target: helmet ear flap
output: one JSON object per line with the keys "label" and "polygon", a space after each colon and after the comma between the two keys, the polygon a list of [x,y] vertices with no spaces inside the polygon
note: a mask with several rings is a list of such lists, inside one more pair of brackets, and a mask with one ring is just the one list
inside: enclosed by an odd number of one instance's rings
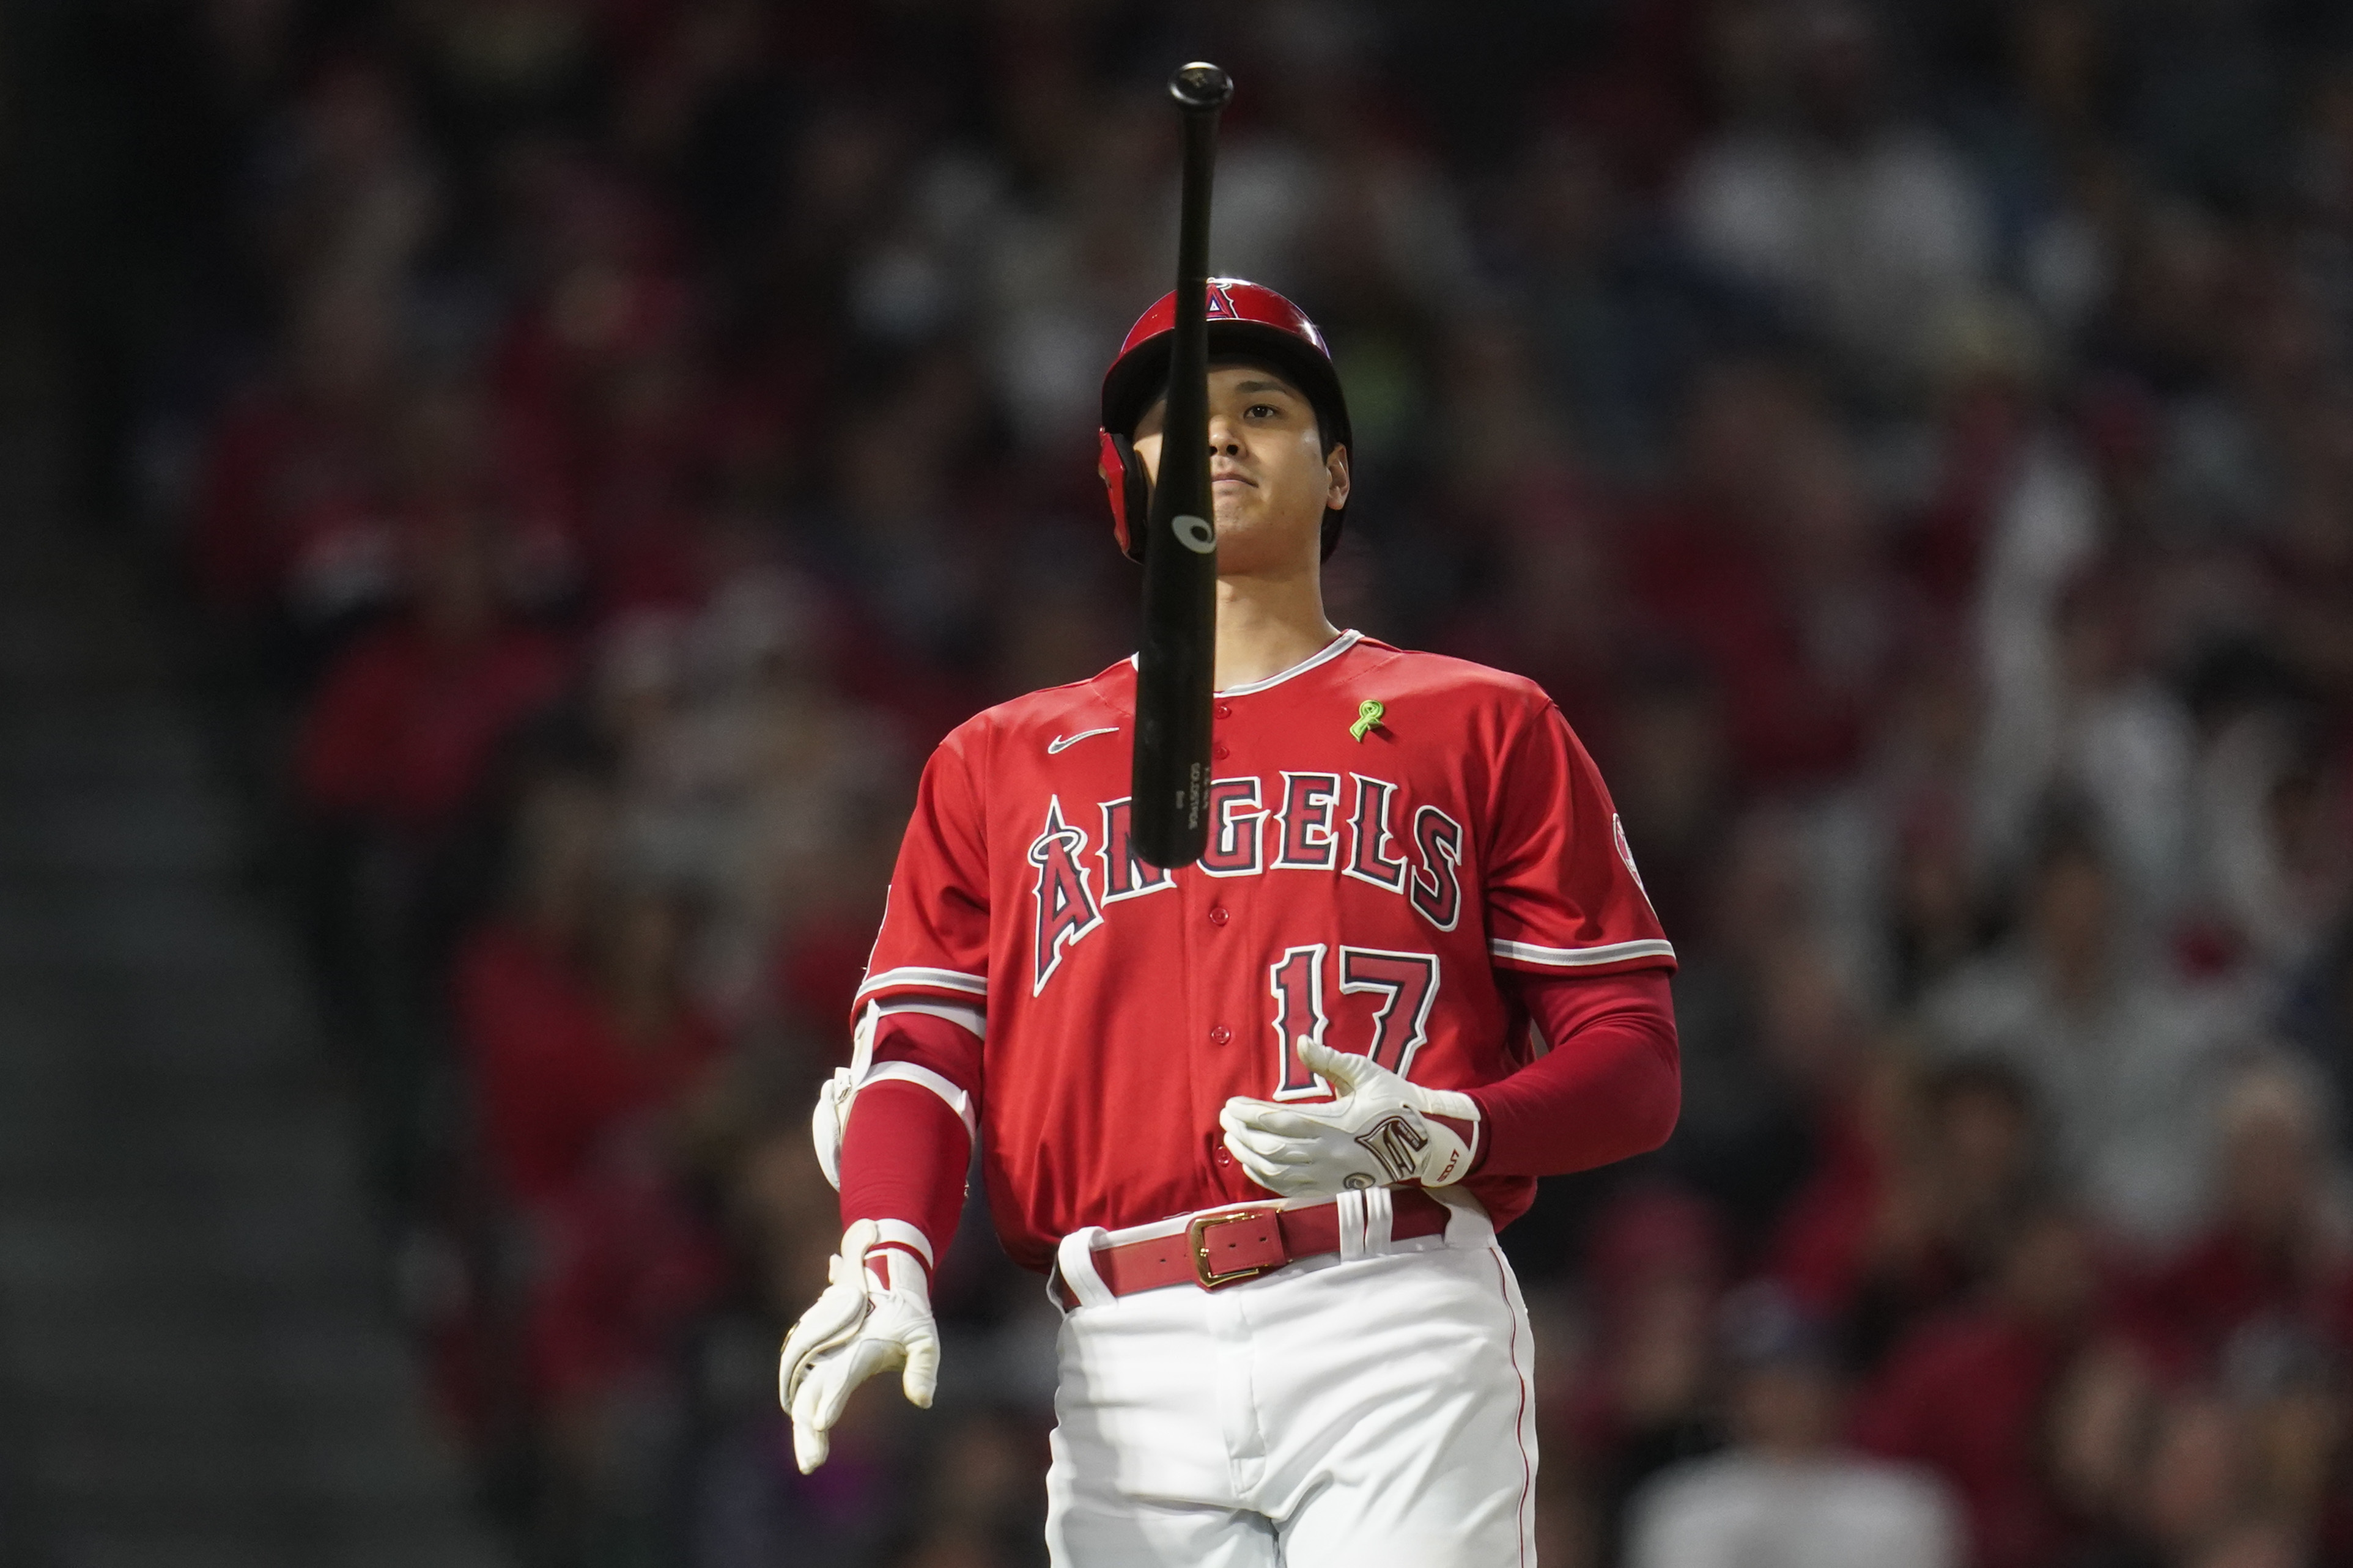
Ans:
{"label": "helmet ear flap", "polygon": [[1105,484],[1116,539],[1124,553],[1138,563],[1143,560],[1143,531],[1148,516],[1151,487],[1148,472],[1127,437],[1106,429],[1099,432],[1098,474]]}

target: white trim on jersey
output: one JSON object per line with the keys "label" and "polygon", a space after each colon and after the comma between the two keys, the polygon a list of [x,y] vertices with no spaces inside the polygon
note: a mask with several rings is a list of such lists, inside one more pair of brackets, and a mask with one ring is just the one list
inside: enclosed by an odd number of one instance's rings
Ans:
{"label": "white trim on jersey", "polygon": [[901,1001],[871,1004],[877,1010],[878,1018],[905,1014],[919,1014],[942,1019],[962,1027],[978,1038],[986,1039],[986,1015],[981,1009],[962,1007],[944,1003]]}
{"label": "white trim on jersey", "polygon": [[859,988],[853,1000],[861,999],[877,991],[894,986],[918,986],[963,992],[986,997],[988,987],[987,977],[942,969],[915,966],[902,966],[868,978]]}
{"label": "white trim on jersey", "polygon": [[929,1090],[944,1100],[959,1116],[971,1138],[977,1139],[977,1127],[970,1096],[950,1079],[932,1068],[913,1062],[891,1061],[875,1065],[858,1084],[860,1092],[877,1083],[894,1080],[908,1082]]}
{"label": "white trim on jersey", "polygon": [[1287,669],[1261,680],[1216,691],[1213,696],[1221,698],[1253,694],[1272,688],[1338,657],[1354,646],[1362,637],[1361,632],[1352,629],[1344,632],[1312,656]]}
{"label": "white trim on jersey", "polygon": [[1490,942],[1491,955],[1559,967],[1588,967],[1642,958],[1674,959],[1672,944],[1661,939],[1646,939],[1585,948],[1561,949],[1496,939]]}
{"label": "white trim on jersey", "polygon": [[[1363,633],[1350,628],[1345,631],[1317,652],[1297,665],[1259,681],[1215,691],[1212,695],[1219,698],[1256,693],[1279,684],[1335,658],[1360,640]],[[1140,669],[1140,655],[1131,654],[1125,662]]]}

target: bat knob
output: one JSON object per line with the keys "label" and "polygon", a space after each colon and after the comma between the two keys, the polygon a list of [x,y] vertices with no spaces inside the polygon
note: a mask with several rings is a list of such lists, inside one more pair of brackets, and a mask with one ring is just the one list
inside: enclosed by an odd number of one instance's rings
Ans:
{"label": "bat knob", "polygon": [[1181,108],[1188,112],[1208,112],[1222,110],[1231,100],[1234,83],[1229,74],[1216,65],[1206,62],[1193,62],[1179,68],[1171,77],[1169,86],[1171,95]]}

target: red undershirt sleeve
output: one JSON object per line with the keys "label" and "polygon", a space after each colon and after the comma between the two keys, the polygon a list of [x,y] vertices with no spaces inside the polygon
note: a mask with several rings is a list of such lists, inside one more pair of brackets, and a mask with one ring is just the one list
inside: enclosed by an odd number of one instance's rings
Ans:
{"label": "red undershirt sleeve", "polygon": [[[981,1042],[969,1029],[928,1013],[902,1012],[885,1015],[876,1023],[872,1069],[858,1092],[844,1132],[839,1163],[841,1218],[845,1227],[860,1219],[896,1220],[915,1226],[931,1247],[934,1265],[942,1258],[960,1217],[972,1143],[965,1114],[977,1118]],[[918,1070],[890,1077],[892,1063]],[[949,1097],[960,1093],[965,1100],[961,1110]]]}
{"label": "red undershirt sleeve", "polygon": [[1481,1147],[1474,1171],[1481,1174],[1542,1176],[1589,1169],[1655,1149],[1667,1141],[1681,1109],[1679,1055],[1667,969],[1655,968],[1602,976],[1553,976],[1505,972],[1504,977],[1551,1047],[1548,1053],[1499,1081],[1468,1091],[1482,1115]]}

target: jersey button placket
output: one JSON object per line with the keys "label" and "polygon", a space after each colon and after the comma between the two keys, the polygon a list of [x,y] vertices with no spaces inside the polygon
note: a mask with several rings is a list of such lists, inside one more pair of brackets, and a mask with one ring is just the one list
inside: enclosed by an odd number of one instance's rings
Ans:
{"label": "jersey button placket", "polygon": [[1212,1026],[1208,1033],[1208,1038],[1213,1046],[1223,1047],[1230,1043],[1233,1032],[1224,1024],[1219,1024]]}
{"label": "jersey button placket", "polygon": [[1207,918],[1213,926],[1223,927],[1228,923],[1230,918],[1229,910],[1221,904],[1210,908],[1207,913]]}

